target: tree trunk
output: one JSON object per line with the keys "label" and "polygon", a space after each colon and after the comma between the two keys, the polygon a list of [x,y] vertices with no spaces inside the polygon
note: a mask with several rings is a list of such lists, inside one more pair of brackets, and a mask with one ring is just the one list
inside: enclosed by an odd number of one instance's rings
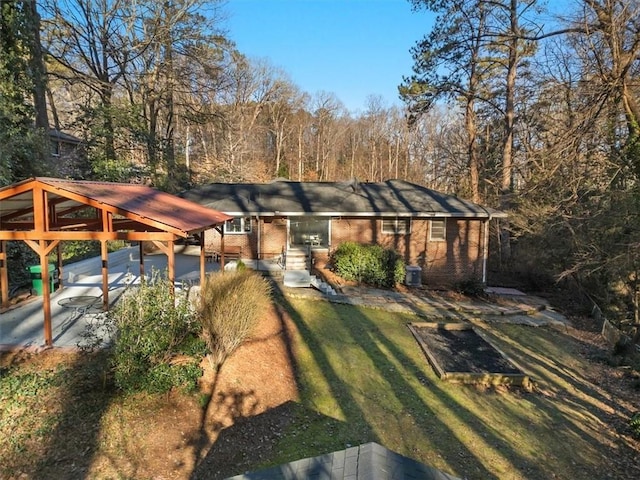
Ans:
{"label": "tree trunk", "polygon": [[468,162],[470,178],[470,185],[472,201],[476,203],[480,203],[479,181],[479,164],[478,159],[477,144],[476,140],[477,136],[475,108],[475,104],[473,97],[469,97],[466,104],[465,121],[465,126],[467,131],[468,143]]}
{"label": "tree trunk", "polygon": [[[511,38],[508,43],[508,55],[505,91],[505,105],[504,128],[500,198],[500,208],[504,211],[510,210],[513,185],[513,152],[515,109],[515,86],[517,74],[518,48],[518,35],[519,31],[517,5],[517,0],[510,0],[510,30]],[[507,261],[511,258],[509,223],[505,220],[502,224],[500,235],[503,260]]]}
{"label": "tree trunk", "polygon": [[25,11],[28,15],[28,20],[30,31],[30,56],[29,65],[32,71],[33,89],[33,97],[36,114],[35,123],[36,127],[44,130],[48,132],[49,126],[46,98],[46,71],[40,38],[40,19],[35,1],[26,2],[28,7]]}

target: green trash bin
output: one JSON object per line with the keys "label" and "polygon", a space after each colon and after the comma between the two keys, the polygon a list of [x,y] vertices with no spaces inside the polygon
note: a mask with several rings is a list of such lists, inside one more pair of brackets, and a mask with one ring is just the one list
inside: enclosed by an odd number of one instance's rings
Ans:
{"label": "green trash bin", "polygon": [[[43,291],[42,270],[41,265],[33,265],[28,267],[30,274],[32,284],[32,288],[36,293],[38,295],[43,295]],[[50,293],[55,290],[56,273],[56,269],[54,264],[48,264],[49,272]]]}

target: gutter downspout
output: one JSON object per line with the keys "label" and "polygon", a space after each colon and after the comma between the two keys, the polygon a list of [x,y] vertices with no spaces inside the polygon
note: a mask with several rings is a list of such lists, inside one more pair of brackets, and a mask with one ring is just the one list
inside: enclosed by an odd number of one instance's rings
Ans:
{"label": "gutter downspout", "polygon": [[482,278],[482,283],[486,285],[487,277],[487,268],[488,252],[489,230],[489,223],[491,219],[491,214],[484,223],[484,228],[483,255]]}
{"label": "gutter downspout", "polygon": [[257,230],[257,245],[256,266],[258,271],[260,271],[261,251],[261,234],[262,226],[260,220],[260,216],[256,214]]}

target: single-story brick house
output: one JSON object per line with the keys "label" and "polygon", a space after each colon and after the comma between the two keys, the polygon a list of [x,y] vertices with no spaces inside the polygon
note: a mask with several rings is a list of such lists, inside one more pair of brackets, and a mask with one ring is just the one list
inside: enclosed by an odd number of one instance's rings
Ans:
{"label": "single-story brick house", "polygon": [[[376,183],[344,182],[297,182],[285,180],[276,180],[269,183],[211,183],[182,193],[183,197],[235,217],[224,226],[224,251],[232,249],[244,259],[266,261],[290,257],[296,252],[304,252],[312,265],[323,266],[338,245],[346,241],[375,244],[394,248],[404,257],[406,264],[421,267],[422,282],[429,284],[445,284],[474,277],[486,282],[486,263],[488,252],[488,230],[490,220],[507,216],[500,212],[405,181],[391,180]],[[220,251],[222,235],[214,229],[205,233],[205,250]]]}

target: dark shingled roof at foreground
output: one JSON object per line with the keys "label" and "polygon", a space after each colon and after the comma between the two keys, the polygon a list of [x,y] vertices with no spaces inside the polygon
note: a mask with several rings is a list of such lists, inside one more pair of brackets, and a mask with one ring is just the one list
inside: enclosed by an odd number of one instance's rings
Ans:
{"label": "dark shingled roof at foreground", "polygon": [[214,183],[202,186],[183,192],[180,196],[197,203],[235,216],[246,215],[257,215],[264,216],[275,215],[290,216],[307,215],[330,216],[381,216],[385,215],[415,217],[465,217],[486,219],[506,216],[502,213],[471,202],[402,180],[390,180],[374,183],[361,183],[354,180],[346,182],[296,182],[285,180],[276,180],[269,183]]}
{"label": "dark shingled roof at foreground", "polygon": [[226,480],[305,480],[309,479],[328,480],[455,480],[459,479],[409,458],[396,453],[376,443],[373,442],[316,457],[304,459],[259,471],[238,475]]}

